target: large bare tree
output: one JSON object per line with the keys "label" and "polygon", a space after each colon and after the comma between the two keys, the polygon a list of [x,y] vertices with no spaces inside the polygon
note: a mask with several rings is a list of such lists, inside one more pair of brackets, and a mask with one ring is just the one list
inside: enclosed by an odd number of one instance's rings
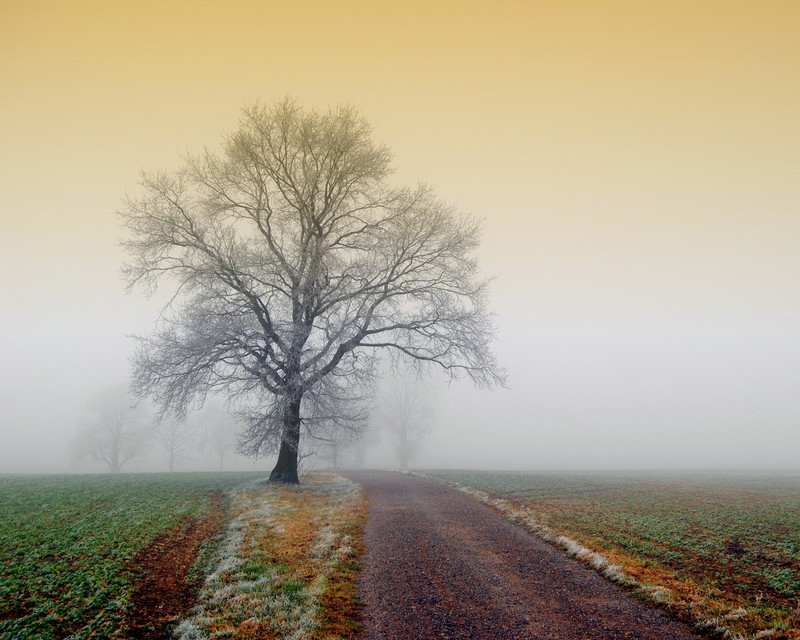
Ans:
{"label": "large bare tree", "polygon": [[141,338],[134,361],[134,390],[153,397],[164,411],[182,412],[210,392],[223,390],[234,403],[250,403],[246,414],[252,417],[242,439],[243,450],[252,454],[279,452],[271,480],[296,482],[300,431],[329,423],[325,395],[343,396],[374,378],[376,351],[391,348],[408,358],[434,362],[451,375],[466,374],[479,386],[490,386],[503,380],[489,347],[493,329],[485,304],[487,281],[477,276],[479,222],[438,201],[429,187],[397,188],[390,185],[390,151],[372,140],[370,125],[352,107],[343,106],[325,112],[307,111],[288,98],[270,106],[255,105],[244,109],[238,130],[224,138],[221,154],[207,152],[187,159],[181,171],[143,174],[144,196],[128,199],[121,213],[128,232],[124,242],[131,258],[125,268],[130,286],[142,283],[151,289],[169,276],[177,294],[153,334]]}

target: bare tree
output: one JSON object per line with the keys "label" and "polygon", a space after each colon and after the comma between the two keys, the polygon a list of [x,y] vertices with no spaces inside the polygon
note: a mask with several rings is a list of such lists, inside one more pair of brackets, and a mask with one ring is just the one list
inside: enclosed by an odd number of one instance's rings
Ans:
{"label": "bare tree", "polygon": [[368,425],[364,431],[358,434],[354,441],[350,443],[349,447],[352,452],[353,458],[353,464],[357,467],[364,467],[366,463],[367,451],[369,448],[375,446],[379,441],[380,437],[380,433],[373,425]]}
{"label": "bare tree", "polygon": [[73,459],[77,462],[84,460],[100,461],[106,464],[111,473],[119,473],[125,463],[135,456],[143,453],[149,436],[147,423],[143,410],[139,408],[124,386],[106,388],[92,396],[87,404],[79,424],[78,432],[72,442]]}
{"label": "bare tree", "polygon": [[401,468],[406,469],[410,461],[417,456],[425,438],[434,426],[434,398],[432,386],[434,380],[420,377],[407,369],[397,369],[386,378],[384,392],[381,397],[381,408],[380,415],[399,461]]}
{"label": "bare tree", "polygon": [[379,432],[369,424],[359,431],[343,430],[334,433],[332,438],[326,442],[322,457],[334,468],[342,466],[364,467],[367,449],[378,441]]}
{"label": "bare tree", "polygon": [[244,109],[238,131],[225,137],[221,157],[209,151],[189,159],[178,172],[143,174],[144,196],[127,200],[121,214],[129,234],[124,242],[132,259],[125,268],[130,287],[140,282],[151,290],[167,276],[176,286],[175,298],[153,334],[141,338],[135,358],[134,385],[137,394],[153,396],[162,411],[182,412],[209,392],[222,391],[252,418],[242,440],[243,451],[256,455],[279,452],[270,480],[296,482],[300,433],[326,421],[314,417],[312,397],[321,398],[327,390],[362,384],[373,376],[375,355],[381,349],[396,350],[411,358],[435,363],[453,376],[465,373],[480,387],[502,382],[503,375],[489,349],[493,329],[485,303],[487,281],[477,277],[478,222],[437,201],[429,187],[397,188],[389,186],[390,151],[372,141],[370,125],[351,107],[343,106],[324,113],[305,111],[288,98],[270,107],[256,105]]}
{"label": "bare tree", "polygon": [[332,374],[306,396],[306,417],[304,421],[312,447],[316,444],[321,446],[332,467],[336,468],[340,465],[342,452],[367,430],[373,392],[373,378],[363,381],[360,385],[352,384],[346,379],[342,379],[340,375]]}
{"label": "bare tree", "polygon": [[236,420],[219,402],[212,402],[206,404],[202,411],[196,415],[195,419],[202,434],[200,442],[200,449],[215,459],[218,470],[222,470],[227,456],[235,451],[236,445],[236,431],[237,425]]}
{"label": "bare tree", "polygon": [[190,451],[196,446],[196,431],[193,425],[184,418],[161,419],[156,429],[156,440],[168,454],[168,468],[170,472],[174,472],[175,464],[188,458]]}
{"label": "bare tree", "polygon": [[355,445],[361,435],[367,432],[366,430],[356,431],[341,429],[337,429],[332,431],[323,438],[317,438],[317,442],[321,445],[321,451],[317,452],[322,459],[327,460],[332,468],[338,468],[342,465],[343,458]]}

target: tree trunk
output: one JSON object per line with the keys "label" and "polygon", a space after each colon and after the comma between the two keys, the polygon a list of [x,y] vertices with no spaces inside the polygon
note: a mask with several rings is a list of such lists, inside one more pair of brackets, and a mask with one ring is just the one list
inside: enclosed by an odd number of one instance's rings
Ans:
{"label": "tree trunk", "polygon": [[298,460],[300,429],[300,405],[301,401],[299,397],[289,402],[285,413],[280,449],[277,462],[269,477],[270,482],[278,482],[299,484],[298,473]]}
{"label": "tree trunk", "polygon": [[362,468],[365,466],[366,446],[361,443],[359,443],[356,450],[356,463],[358,467]]}
{"label": "tree trunk", "polygon": [[332,467],[334,468],[338,468],[338,444],[333,442],[332,447]]}
{"label": "tree trunk", "polygon": [[112,433],[111,448],[108,463],[111,474],[116,474],[120,473],[121,465],[120,461],[119,440],[120,438],[118,429],[117,429]]}
{"label": "tree trunk", "polygon": [[399,454],[401,469],[407,469],[408,467],[409,452],[407,428],[404,424],[403,428],[400,434],[400,439]]}

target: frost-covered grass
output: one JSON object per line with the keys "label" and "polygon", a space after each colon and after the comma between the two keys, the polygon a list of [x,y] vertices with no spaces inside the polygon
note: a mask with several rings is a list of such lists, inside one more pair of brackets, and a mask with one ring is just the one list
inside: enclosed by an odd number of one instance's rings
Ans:
{"label": "frost-covered grass", "polygon": [[456,484],[461,490],[486,503],[508,518],[548,541],[644,599],[664,607],[706,631],[734,640],[751,639],[800,639],[800,476],[669,476],[604,474],[600,475],[468,472],[427,472],[427,474]]}
{"label": "frost-covered grass", "polygon": [[353,638],[358,630],[355,582],[362,529],[366,516],[366,508],[358,486],[342,477],[331,474],[309,474],[301,486],[281,486],[254,484],[232,494],[232,518],[210,567],[196,609],[177,627],[176,636],[182,640],[196,640],[216,638],[283,638],[296,640],[322,638]]}
{"label": "frost-covered grass", "polygon": [[125,624],[137,578],[131,567],[131,561],[160,533],[168,531],[187,518],[200,518],[209,507],[209,495],[213,492],[225,492],[254,478],[255,474],[227,473],[170,474],[37,476],[0,476],[0,636],[2,640],[73,638],[126,638]]}

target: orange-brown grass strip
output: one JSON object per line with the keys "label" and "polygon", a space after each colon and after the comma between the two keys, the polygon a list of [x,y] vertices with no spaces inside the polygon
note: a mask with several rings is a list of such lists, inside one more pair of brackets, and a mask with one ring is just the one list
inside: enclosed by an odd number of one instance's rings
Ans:
{"label": "orange-brown grass strip", "polygon": [[569,526],[567,515],[579,507],[556,502],[534,504],[524,498],[494,494],[450,480],[444,481],[488,505],[502,516],[563,549],[571,556],[589,565],[642,600],[669,611],[678,618],[690,623],[709,635],[737,640],[800,640],[800,615],[792,616],[791,609],[774,596],[771,602],[762,597],[750,598],[748,593],[739,593],[706,580],[701,570],[695,574],[674,568],[653,558],[641,555],[608,541],[603,534],[613,533],[599,528],[588,532],[576,526]]}
{"label": "orange-brown grass strip", "polygon": [[[549,523],[557,538],[573,540],[583,547],[604,558],[610,566],[619,567],[620,578],[613,580],[630,589],[640,599],[670,611],[673,615],[711,635],[738,640],[800,640],[800,627],[789,613],[789,603],[773,594],[768,601],[761,593],[754,598],[746,591],[734,590],[707,578],[710,568],[722,572],[722,567],[710,567],[707,560],[696,558],[697,571],[693,572],[683,567],[672,567],[667,563],[620,547],[603,538],[602,530],[590,534],[562,524],[557,526],[551,518]],[[542,509],[537,515],[525,501],[514,502],[512,509],[525,508],[529,518],[542,518],[551,515],[547,508]]]}
{"label": "orange-brown grass strip", "polygon": [[365,502],[357,485],[334,474],[310,474],[300,486],[258,484],[232,495],[232,519],[211,572],[201,592],[201,600],[193,614],[178,626],[178,636],[184,640],[197,640],[214,637],[271,639],[276,638],[348,640],[355,637],[359,629],[355,583],[366,511]]}

